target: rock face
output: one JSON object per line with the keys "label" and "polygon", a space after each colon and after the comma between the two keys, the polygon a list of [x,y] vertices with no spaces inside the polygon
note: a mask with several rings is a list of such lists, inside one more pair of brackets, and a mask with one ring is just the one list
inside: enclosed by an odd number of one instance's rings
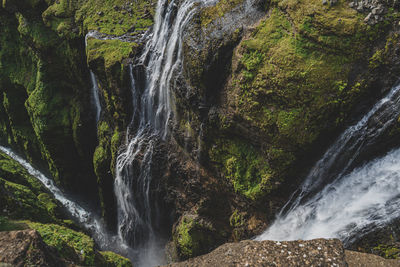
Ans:
{"label": "rock face", "polygon": [[347,263],[349,267],[362,267],[366,266],[371,267],[396,267],[400,266],[400,259],[394,260],[385,259],[383,258],[375,255],[363,253],[352,251],[347,250],[345,251],[346,259]]}
{"label": "rock face", "polygon": [[391,0],[387,1],[383,0],[356,0],[358,1],[353,1],[349,3],[349,7],[356,9],[359,13],[363,13],[368,14],[363,21],[370,25],[374,25],[385,20],[385,16],[391,8],[393,12],[393,7],[398,7],[399,2],[396,0]]}
{"label": "rock face", "polygon": [[171,267],[196,266],[268,266],[332,266],[343,267],[347,266],[345,259],[345,252],[342,244],[339,240],[335,239],[328,240],[324,239],[317,239],[308,241],[291,241],[287,242],[267,241],[244,241],[237,243],[229,243],[221,246],[212,252],[206,255],[191,259],[185,262],[170,264]]}
{"label": "rock face", "polygon": [[293,267],[314,266],[357,267],[367,266],[370,267],[377,267],[382,266],[391,267],[399,266],[400,260],[387,260],[375,255],[350,251],[345,251],[341,242],[336,239],[316,239],[307,241],[288,241],[284,242],[270,241],[244,241],[237,243],[231,243],[225,244],[208,254],[183,262],[170,264],[169,267],[177,267],[192,266],[196,267],[205,266],[264,266],[285,267],[289,266]]}
{"label": "rock face", "polygon": [[44,267],[59,266],[64,264],[58,259],[53,256],[53,253],[43,241],[40,235],[34,230],[24,230],[22,231],[0,232],[0,263],[7,263],[12,265],[10,266],[39,266]]}
{"label": "rock face", "polygon": [[[371,0],[343,1],[331,0],[283,1],[259,0],[221,0],[198,11],[185,31],[183,46],[184,59],[182,74],[176,81],[172,96],[176,111],[171,122],[171,139],[156,148],[153,172],[156,179],[152,189],[170,220],[165,226],[179,259],[198,256],[227,241],[237,241],[253,236],[264,229],[277,210],[301,181],[309,167],[324,148],[347,123],[369,108],[398,78],[400,61],[398,1]],[[100,0],[22,1],[4,0],[0,7],[0,142],[19,150],[30,161],[49,171],[63,189],[88,198],[93,206],[99,207],[111,230],[115,231],[116,211],[114,193],[112,189],[116,158],[132,115],[129,64],[135,61],[142,48],[141,37],[153,23],[155,0]],[[2,171],[0,183],[0,199],[0,214],[17,219],[45,220],[43,214],[48,214],[46,222],[53,222],[55,207],[41,190],[15,179]],[[99,79],[102,113],[98,126],[94,124],[88,66]],[[400,143],[400,121],[378,145],[382,150]],[[126,36],[122,39],[105,40],[89,39],[85,49],[85,33],[94,30],[112,36]],[[140,85],[143,66],[139,66],[133,74]],[[20,216],[24,210],[34,211],[24,217]],[[34,204],[46,203],[46,210]]]}

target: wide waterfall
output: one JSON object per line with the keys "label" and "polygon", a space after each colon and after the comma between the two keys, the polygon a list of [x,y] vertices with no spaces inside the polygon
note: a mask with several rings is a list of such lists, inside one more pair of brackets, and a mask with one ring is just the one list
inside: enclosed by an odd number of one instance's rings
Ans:
{"label": "wide waterfall", "polygon": [[400,202],[400,149],[394,150],[381,158],[373,160],[355,169],[353,165],[357,161],[361,162],[363,156],[379,137],[395,123],[400,113],[400,85],[392,88],[388,95],[381,100],[356,124],[348,128],[333,144],[311,170],[304,183],[282,210],[273,224],[257,239],[262,240],[270,239],[277,240],[311,239],[319,237],[332,238],[339,238],[346,244],[350,244],[359,238],[375,229],[384,225],[396,218],[400,217],[398,206]]}
{"label": "wide waterfall", "polygon": [[144,66],[143,88],[137,88],[139,83],[135,82],[132,71],[136,66],[131,66],[131,83],[133,111],[132,120],[127,130],[125,144],[121,149],[117,158],[116,175],[114,189],[118,205],[118,233],[121,241],[127,245],[139,250],[139,265],[153,266],[162,262],[163,248],[164,244],[155,229],[155,225],[159,222],[159,213],[154,195],[151,191],[153,181],[153,165],[158,163],[153,161],[153,157],[157,144],[167,139],[169,122],[173,115],[173,102],[170,92],[170,88],[173,81],[181,72],[182,60],[182,37],[185,27],[192,17],[198,7],[212,1],[202,0],[185,0],[180,3],[175,0],[169,1],[159,0],[156,10],[155,23],[141,56],[134,64]]}

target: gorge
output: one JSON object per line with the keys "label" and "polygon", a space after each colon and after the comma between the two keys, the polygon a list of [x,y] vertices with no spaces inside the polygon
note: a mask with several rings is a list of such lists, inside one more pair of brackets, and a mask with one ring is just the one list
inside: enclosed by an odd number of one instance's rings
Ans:
{"label": "gorge", "polygon": [[345,248],[396,259],[400,255],[399,234],[400,87],[398,83],[400,66],[400,23],[399,2],[392,0],[351,1],[289,0],[110,0],[3,0],[0,8],[0,231],[31,229],[37,231],[45,243],[64,264],[87,266],[154,266],[190,259],[207,253],[225,243],[250,239],[279,241],[320,238],[339,238]]}

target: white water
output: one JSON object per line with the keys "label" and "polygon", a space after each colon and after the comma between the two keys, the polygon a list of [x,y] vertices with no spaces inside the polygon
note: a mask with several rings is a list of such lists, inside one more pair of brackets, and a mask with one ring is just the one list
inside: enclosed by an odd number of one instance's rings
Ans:
{"label": "white water", "polygon": [[261,240],[271,239],[276,240],[310,239],[319,237],[332,238],[339,238],[346,244],[350,244],[360,237],[400,216],[399,210],[400,198],[400,149],[394,151],[379,159],[373,161],[348,173],[354,161],[358,160],[374,141],[397,120],[400,113],[400,85],[392,88],[389,94],[381,100],[355,125],[348,128],[327,151],[311,170],[300,189],[284,207],[273,224],[261,235],[256,239]]}
{"label": "white water", "polygon": [[31,164],[21,157],[16,154],[9,148],[2,146],[0,146],[1,151],[9,156],[17,162],[24,168],[26,169],[28,173],[36,178],[53,194],[54,198],[60,202],[67,210],[74,219],[82,225],[93,234],[94,238],[101,244],[105,244],[109,242],[109,237],[105,234],[106,232],[101,221],[92,213],[88,211],[81,206],[70,199],[56,186],[53,180],[47,177],[42,173],[34,168]]}
{"label": "white water", "polygon": [[99,121],[101,113],[101,107],[99,95],[100,93],[98,85],[98,81],[94,73],[90,70],[90,74],[92,85],[92,95],[94,102],[96,114],[96,124]]}
{"label": "white water", "polygon": [[154,228],[159,221],[160,216],[154,194],[151,190],[153,179],[153,165],[158,163],[152,161],[157,143],[165,140],[168,134],[168,124],[173,114],[173,103],[170,93],[170,89],[174,79],[181,72],[182,60],[182,36],[185,27],[192,17],[199,5],[212,1],[204,0],[185,0],[180,3],[175,0],[170,1],[159,0],[156,11],[154,27],[141,56],[136,64],[145,66],[144,88],[137,88],[132,72],[135,67],[131,66],[131,83],[133,111],[132,120],[128,128],[125,144],[121,149],[117,158],[116,171],[116,177],[114,185],[114,189],[118,205],[118,234],[121,242],[138,250],[138,266],[153,266],[163,263],[163,249],[164,241],[158,235]]}
{"label": "white water", "polygon": [[[101,112],[102,106],[101,108],[100,97],[100,92],[98,84],[98,81],[95,74],[94,74],[92,70],[88,70],[90,71],[90,75],[92,86],[92,95],[93,103],[95,108],[96,116],[96,124],[97,124],[100,118]],[[87,50],[88,38],[96,38],[96,33],[97,32],[91,31],[85,35],[85,47]]]}

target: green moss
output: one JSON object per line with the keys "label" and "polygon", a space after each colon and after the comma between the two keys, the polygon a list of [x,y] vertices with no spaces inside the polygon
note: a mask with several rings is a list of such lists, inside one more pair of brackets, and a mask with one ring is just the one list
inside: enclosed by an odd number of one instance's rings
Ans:
{"label": "green moss", "polygon": [[383,65],[387,65],[389,61],[390,53],[391,49],[396,46],[397,43],[399,39],[399,35],[398,34],[394,34],[387,38],[385,47],[376,51],[370,59],[369,62],[369,66],[371,69],[375,69],[382,66]]}
{"label": "green moss", "polygon": [[26,229],[26,225],[23,224],[15,221],[10,220],[6,217],[2,216],[0,216],[0,232],[3,231],[10,231],[21,230]]}
{"label": "green moss", "polygon": [[91,38],[88,40],[87,53],[89,61],[95,61],[99,59],[104,60],[105,68],[107,69],[113,66],[117,63],[121,63],[123,59],[129,58],[134,52],[138,45],[134,43],[124,42],[117,40],[101,40]]}
{"label": "green moss", "polygon": [[[121,35],[133,28],[136,30],[144,30],[153,24],[154,8],[151,1],[141,0],[137,1],[133,4],[129,6],[130,1],[122,0],[115,0],[111,1],[103,0],[87,0],[76,13],[75,20],[83,22],[84,26],[87,30],[98,30],[103,33],[110,34]],[[126,7],[123,10],[122,6]]]}
{"label": "green moss", "polygon": [[232,183],[235,190],[249,198],[254,199],[264,190],[268,187],[269,177],[271,176],[271,172],[267,162],[262,154],[250,145],[249,145],[242,141],[238,140],[228,140],[218,140],[211,150],[210,153],[210,158],[212,161],[222,163],[224,167],[222,168],[224,176]]}
{"label": "green moss", "polygon": [[23,185],[29,188],[34,194],[39,194],[45,190],[44,186],[34,177],[29,174],[20,164],[1,152],[0,153],[0,176],[5,177],[9,181],[14,183]]}
{"label": "green moss", "polygon": [[243,214],[239,213],[236,209],[232,214],[229,220],[232,227],[242,227],[245,222],[243,216]]}
{"label": "green moss", "polygon": [[[318,0],[286,0],[284,1],[271,1],[268,15],[260,21],[252,32],[245,36],[233,54],[232,80],[228,85],[227,107],[234,107],[229,118],[222,118],[220,124],[222,132],[218,134],[210,145],[210,158],[218,170],[231,181],[236,191],[253,198],[269,192],[290,175],[295,175],[294,166],[300,154],[311,149],[316,140],[324,133],[341,125],[352,107],[356,104],[359,97],[366,93],[366,82],[353,74],[355,65],[367,65],[366,59],[373,53],[371,43],[387,35],[388,26],[385,22],[371,27],[363,22],[364,16],[349,8],[347,1],[341,1],[335,6],[324,5]],[[237,117],[246,122],[240,124],[255,130],[254,136],[259,136],[264,152],[252,148],[253,140],[241,141],[229,133],[236,129]],[[370,66],[380,66],[389,60],[382,55],[390,52],[378,52],[371,60]],[[389,51],[396,41],[389,41],[384,51]]]}
{"label": "green moss", "polygon": [[131,267],[132,265],[132,264],[129,259],[128,259],[117,254],[109,251],[100,251],[100,253],[104,259],[105,259],[106,263],[104,267]]}
{"label": "green moss", "polygon": [[378,254],[378,255],[388,259],[396,259],[400,258],[400,250],[398,247],[391,245],[387,245],[381,244],[376,247],[373,248],[373,251]]}
{"label": "green moss", "polygon": [[220,0],[214,5],[206,8],[201,11],[201,23],[203,27],[205,27],[210,23],[217,18],[221,18],[222,17],[228,12],[232,10],[243,2],[243,0]]}
{"label": "green moss", "polygon": [[74,261],[78,259],[80,263],[86,266],[93,266],[95,263],[95,254],[94,241],[90,237],[83,233],[72,230],[65,227],[53,224],[43,224],[31,222],[27,221],[26,223],[30,228],[34,229],[39,232],[42,237],[44,242],[48,245],[54,247],[62,258]]}
{"label": "green moss", "polygon": [[26,219],[32,219],[43,222],[51,222],[55,220],[47,211],[42,205],[35,194],[26,186],[7,181],[0,177],[0,194],[1,192],[0,201],[0,207],[2,213],[7,213],[11,218]]}
{"label": "green moss", "polygon": [[187,215],[182,217],[175,231],[174,240],[179,252],[181,258],[184,259],[200,255],[200,254],[205,252],[214,242],[212,235],[210,232],[213,229],[207,225],[202,223],[192,216]]}
{"label": "green moss", "polygon": [[41,193],[37,198],[44,206],[47,210],[49,214],[53,216],[54,218],[59,217],[60,217],[60,208],[58,204],[53,197],[46,193]]}

